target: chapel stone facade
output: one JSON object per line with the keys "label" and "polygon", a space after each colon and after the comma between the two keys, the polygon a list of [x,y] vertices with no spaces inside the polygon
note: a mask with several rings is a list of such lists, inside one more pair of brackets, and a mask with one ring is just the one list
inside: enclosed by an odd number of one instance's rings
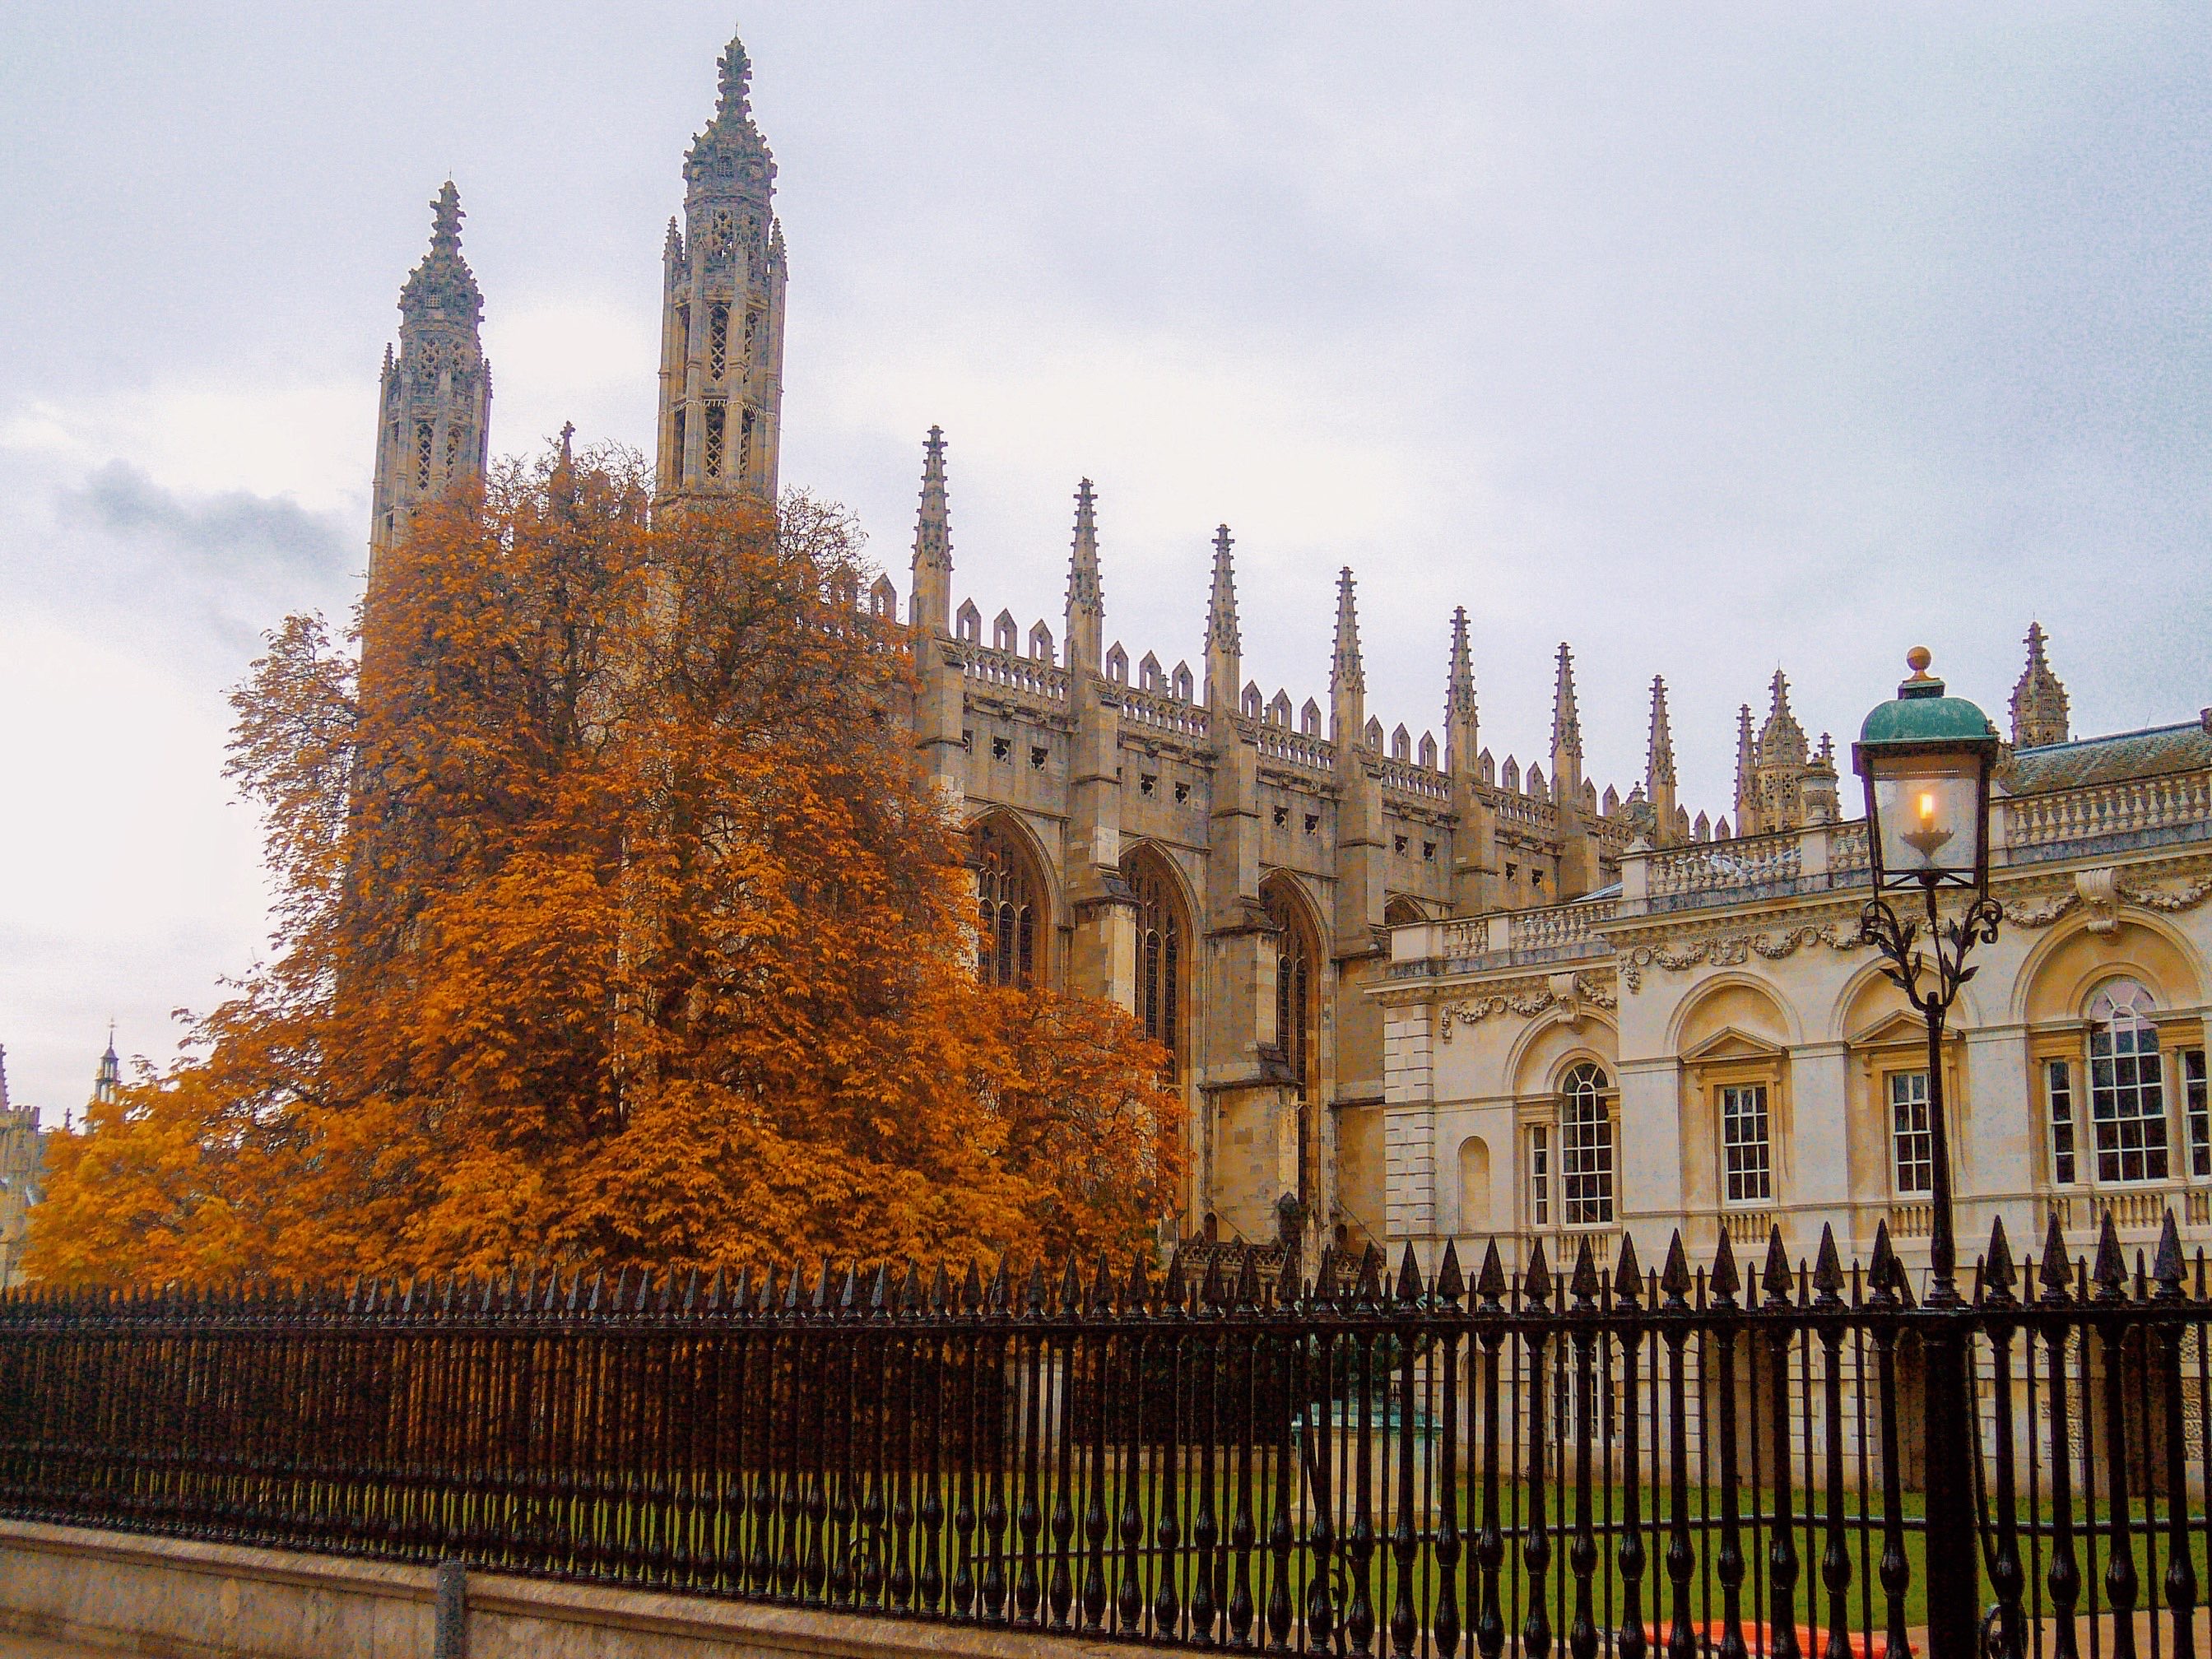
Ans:
{"label": "chapel stone facade", "polygon": [[[1227,1241],[1422,1244],[1485,1226],[1536,1237],[1564,1211],[1526,1206],[1534,1165],[1557,1170],[1566,1099],[1583,1101],[1579,1153],[1620,1173],[1607,1232],[1633,1218],[1723,1217],[1698,1152],[1657,1158],[1707,1112],[1673,1083],[1683,1065],[1783,1050],[1815,1026],[1796,1016],[1712,1013],[1701,1026],[1631,1022],[1626,1012],[1673,975],[1680,910],[1799,901],[1816,872],[1826,908],[1782,935],[1805,963],[1835,954],[1852,983],[1802,994],[1873,999],[1843,939],[1861,827],[1842,823],[1833,742],[1808,738],[1777,670],[1763,725],[1742,708],[1734,803],[1716,817],[1679,799],[1664,681],[1652,683],[1645,775],[1625,795],[1586,776],[1571,651],[1559,646],[1549,743],[1498,762],[1482,739],[1468,615],[1441,629],[1442,739],[1369,710],[1353,572],[1341,572],[1325,700],[1246,681],[1231,529],[1212,532],[1210,593],[1193,654],[1128,650],[1110,631],[1103,504],[1087,479],[1074,488],[1064,613],[1028,622],[956,595],[949,444],[937,427],[926,435],[906,602],[888,574],[862,600],[914,653],[913,736],[927,774],[969,825],[981,974],[1110,998],[1165,1044],[1190,1112],[1189,1177],[1168,1231]],[[665,242],[656,477],[661,495],[727,490],[772,500],[778,484],[787,268],[770,153],[750,110],[750,60],[734,40],[721,59],[718,106],[684,160],[684,216]],[[459,200],[449,183],[438,198],[431,250],[403,290],[401,347],[382,377],[373,550],[400,536],[414,503],[483,469],[491,384],[477,335],[482,301],[459,249]],[[2015,796],[2065,796],[2066,703],[2036,629],[2013,708],[2016,743],[2006,775]],[[1772,1121],[1808,1127],[1857,1110],[1855,1094],[1824,1085]],[[1793,1170],[1838,1152],[1862,1128],[1837,1127],[1782,1157]],[[2201,791],[2176,796],[2177,834],[2204,829]],[[2016,1091],[1990,1097],[2022,1136],[2029,1108]],[[2195,969],[2170,994],[2191,1007],[2209,980]],[[1474,1132],[1462,1108],[1479,1099],[1502,1123]],[[2185,910],[2190,887],[2142,889]]]}

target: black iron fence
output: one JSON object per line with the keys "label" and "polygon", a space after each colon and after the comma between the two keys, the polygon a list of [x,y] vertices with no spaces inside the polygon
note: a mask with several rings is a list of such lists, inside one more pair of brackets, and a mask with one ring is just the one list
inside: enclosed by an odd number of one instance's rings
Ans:
{"label": "black iron fence", "polygon": [[[1814,1263],[1789,1261],[1778,1235],[1748,1280],[1729,1250],[1693,1272],[1677,1237],[1659,1272],[1640,1271],[1632,1247],[1602,1279],[1586,1250],[1563,1280],[1537,1258],[1512,1282],[1492,1249],[1470,1285],[1449,1250],[1437,1272],[1322,1257],[1314,1275],[1210,1273],[1194,1292],[1176,1273],[1009,1277],[833,1273],[773,1281],[531,1277],[302,1291],[13,1295],[0,1303],[0,1512],[21,1518],[422,1561],[462,1559],[486,1570],[989,1625],[1275,1651],[1499,1656],[1926,1653],[1930,1553],[1966,1552],[1982,1642],[2008,1654],[2193,1653],[2212,1476],[2206,1261],[2185,1261],[2171,1216],[2154,1263],[2127,1262],[2108,1221],[2094,1262],[2069,1260],[2054,1224],[2042,1258],[2016,1269],[2000,1227],[1963,1307],[1917,1306],[1884,1235],[1868,1264],[1845,1268],[1826,1236]],[[1931,1467],[1926,1453],[1927,1349],[1964,1344],[1973,1444]],[[1923,1516],[1944,1481],[1972,1481],[1975,1535],[1931,1536]]]}

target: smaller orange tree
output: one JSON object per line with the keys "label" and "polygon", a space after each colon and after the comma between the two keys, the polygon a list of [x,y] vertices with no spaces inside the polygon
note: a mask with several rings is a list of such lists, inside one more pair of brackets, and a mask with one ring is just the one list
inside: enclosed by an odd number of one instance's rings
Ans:
{"label": "smaller orange tree", "polygon": [[913,688],[902,635],[857,608],[859,533],[842,511],[794,494],[775,513],[745,501],[649,503],[639,458],[610,450],[503,469],[484,493],[429,509],[374,573],[357,628],[358,664],[313,617],[289,618],[237,693],[230,771],[262,809],[276,901],[275,954],[197,1025],[183,1060],[89,1114],[86,1134],[58,1141],[26,1260],[37,1277],[72,1284],[482,1271],[518,1261],[753,1267],[800,1259],[971,1259],[1137,1249],[1176,1188],[1183,1134],[1163,1053],[1122,1011],[1091,1000],[978,983],[957,826],[919,772],[902,714]]}

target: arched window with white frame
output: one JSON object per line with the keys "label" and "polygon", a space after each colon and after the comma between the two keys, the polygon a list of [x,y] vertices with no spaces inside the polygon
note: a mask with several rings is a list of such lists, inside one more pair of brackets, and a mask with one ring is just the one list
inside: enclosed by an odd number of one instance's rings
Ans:
{"label": "arched window with white frame", "polygon": [[1615,1147],[1612,1085],[1605,1071],[1595,1063],[1582,1062],[1572,1067],[1563,1079],[1559,1133],[1561,1189],[1564,1222],[1570,1227],[1612,1224],[1615,1215]]}
{"label": "arched window with white frame", "polygon": [[2097,1180],[2100,1182],[2162,1182],[2170,1173],[2165,1081],[2156,1025],[2151,1021],[2152,1003],[2143,987],[2129,981],[2116,981],[2100,988],[2088,1007],[2088,1095]]}

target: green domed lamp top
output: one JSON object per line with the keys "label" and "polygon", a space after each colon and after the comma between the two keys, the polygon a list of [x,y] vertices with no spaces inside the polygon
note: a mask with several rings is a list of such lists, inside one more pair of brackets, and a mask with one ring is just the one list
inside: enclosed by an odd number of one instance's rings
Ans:
{"label": "green domed lamp top", "polygon": [[1982,709],[1969,700],[1946,696],[1943,682],[1928,672],[1932,654],[1923,646],[1907,653],[1911,676],[1899,685],[1897,698],[1880,704],[1867,715],[1853,753],[1854,769],[1865,781],[1870,864],[1876,889],[1959,885],[1986,890],[1990,780],[1997,747],[1997,734]]}

